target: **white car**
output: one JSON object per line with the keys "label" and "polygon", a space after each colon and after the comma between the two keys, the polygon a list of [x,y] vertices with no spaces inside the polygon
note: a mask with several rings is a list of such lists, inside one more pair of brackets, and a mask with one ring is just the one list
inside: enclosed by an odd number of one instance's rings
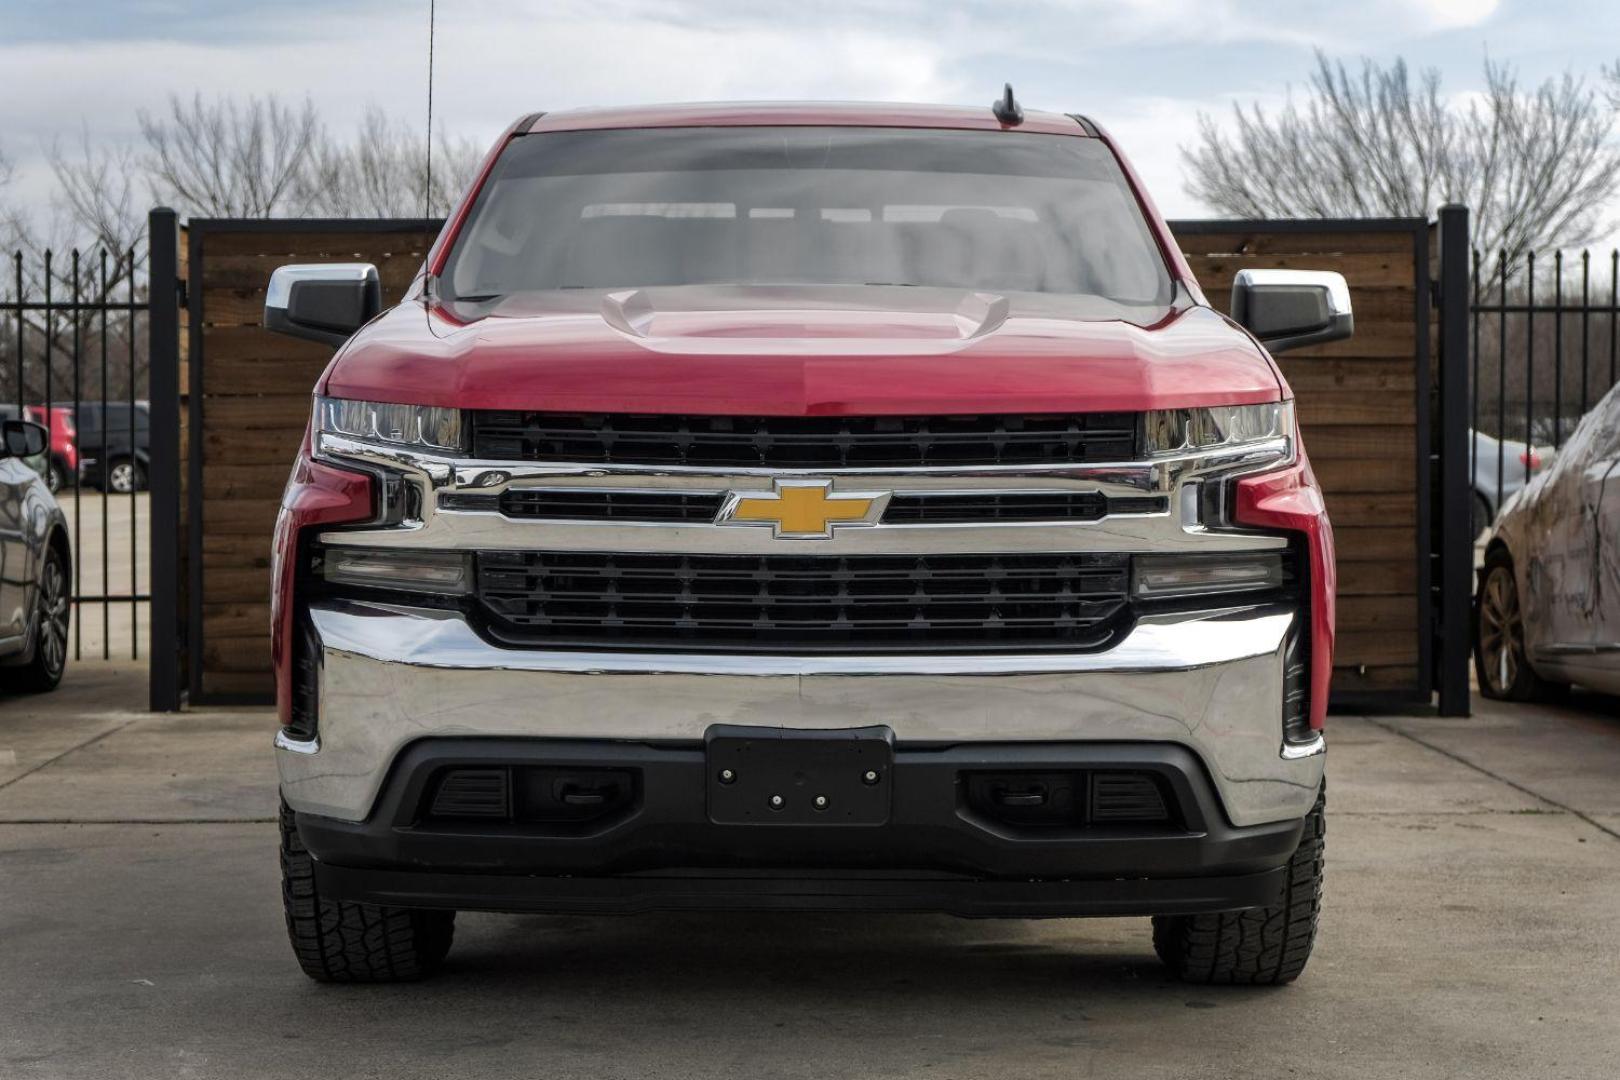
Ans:
{"label": "white car", "polygon": [[1473,487],[1472,510],[1472,535],[1477,538],[1492,524],[1500,507],[1506,505],[1509,499],[1549,466],[1556,456],[1556,451],[1550,446],[1531,446],[1517,440],[1499,440],[1481,431],[1470,432],[1472,439],[1472,453],[1469,464]]}
{"label": "white car", "polygon": [[1489,536],[1476,599],[1475,659],[1479,686],[1487,697],[1520,700],[1540,699],[1563,684],[1577,683],[1606,693],[1620,693],[1620,389],[1617,385],[1582,420],[1552,466],[1506,502]]}

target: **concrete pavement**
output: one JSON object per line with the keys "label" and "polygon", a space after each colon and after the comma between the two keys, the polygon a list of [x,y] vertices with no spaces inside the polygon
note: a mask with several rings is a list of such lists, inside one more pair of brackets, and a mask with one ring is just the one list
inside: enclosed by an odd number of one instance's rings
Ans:
{"label": "concrete pavement", "polygon": [[436,981],[404,988],[318,987],[299,975],[285,944],[277,895],[270,715],[258,709],[147,717],[138,669],[80,664],[57,696],[0,699],[0,1077],[807,1077],[1456,1077],[1614,1077],[1620,1073],[1620,728],[1612,702],[1590,700],[1571,710],[1483,708],[1474,720],[1331,717],[1327,906],[1316,956],[1298,984],[1285,990],[1196,989],[1166,980],[1153,958],[1145,920],[974,922],[932,917],[671,915],[613,919],[462,915],[449,969]]}

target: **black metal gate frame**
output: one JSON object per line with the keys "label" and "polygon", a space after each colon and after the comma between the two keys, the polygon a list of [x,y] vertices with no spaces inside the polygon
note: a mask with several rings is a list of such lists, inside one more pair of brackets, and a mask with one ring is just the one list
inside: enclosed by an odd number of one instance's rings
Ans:
{"label": "black metal gate frame", "polygon": [[[153,711],[175,711],[181,707],[179,627],[179,563],[175,532],[180,516],[180,398],[180,311],[185,303],[184,285],[179,274],[179,223],[175,210],[156,207],[149,216],[149,398],[151,414],[149,445],[149,510],[152,535],[150,581],[152,598],[149,627],[149,708]],[[160,528],[166,530],[166,542],[161,542]]]}
{"label": "black metal gate frame", "polygon": [[1437,668],[1438,712],[1443,716],[1468,716],[1470,711],[1469,661],[1472,645],[1472,591],[1473,545],[1470,461],[1469,408],[1474,374],[1470,351],[1470,235],[1469,209],[1458,204],[1441,207],[1438,218],[1440,254],[1434,301],[1440,313],[1439,430],[1435,446],[1440,528],[1434,547],[1437,566],[1438,617],[1435,624],[1439,652]]}
{"label": "black metal gate frame", "polygon": [[[1467,208],[1446,206],[1439,214],[1439,279],[1431,280],[1430,223],[1424,218],[1172,221],[1168,224],[1176,235],[1248,233],[1407,232],[1412,236],[1415,292],[1416,454],[1419,685],[1387,692],[1336,695],[1334,706],[1353,708],[1428,707],[1436,690],[1441,715],[1468,715],[1472,536],[1468,536],[1469,268]],[[188,491],[190,571],[187,640],[181,640],[179,617],[179,562],[171,524],[180,520],[179,393],[179,312],[186,298],[179,274],[178,222],[173,210],[157,209],[151,215],[151,472],[152,582],[150,707],[156,712],[178,709],[187,696],[200,703],[202,503],[202,304],[192,303],[189,402],[192,433]],[[208,232],[304,230],[436,232],[438,222],[419,219],[328,220],[304,221],[197,220],[189,223],[189,256],[193,282],[199,280],[203,247]],[[1431,369],[1431,306],[1440,309],[1439,379]],[[182,687],[182,651],[190,676]]]}

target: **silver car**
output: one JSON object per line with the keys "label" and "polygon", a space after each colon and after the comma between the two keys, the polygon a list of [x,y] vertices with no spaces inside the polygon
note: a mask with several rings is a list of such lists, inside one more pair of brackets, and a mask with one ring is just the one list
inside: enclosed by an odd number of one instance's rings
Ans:
{"label": "silver car", "polygon": [[1544,697],[1563,684],[1576,683],[1608,693],[1620,693],[1620,389],[1618,385],[1582,420],[1552,466],[1508,500],[1487,539],[1485,561],[1478,582],[1475,643],[1476,670],[1481,691],[1488,697],[1527,700]]}
{"label": "silver car", "polygon": [[36,460],[47,451],[48,437],[44,427],[18,419],[0,420],[0,689],[24,691],[48,691],[60,683],[66,663],[66,649],[72,594],[72,562],[65,516],[30,459]]}
{"label": "silver car", "polygon": [[1472,512],[1472,535],[1477,538],[1491,525],[1500,507],[1552,462],[1556,454],[1550,447],[1532,446],[1517,440],[1500,440],[1478,430],[1473,430],[1470,466],[1473,487]]}

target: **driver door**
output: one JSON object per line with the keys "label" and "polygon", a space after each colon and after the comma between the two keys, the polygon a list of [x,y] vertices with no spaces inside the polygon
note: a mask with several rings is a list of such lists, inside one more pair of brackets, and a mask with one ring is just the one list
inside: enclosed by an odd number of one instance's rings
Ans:
{"label": "driver door", "polygon": [[1620,692],[1620,391],[1617,387],[1584,419],[1559,456],[1561,476],[1538,516],[1541,538],[1530,567],[1533,598],[1526,615],[1541,622],[1532,647],[1538,660],[1563,679],[1611,692]]}

